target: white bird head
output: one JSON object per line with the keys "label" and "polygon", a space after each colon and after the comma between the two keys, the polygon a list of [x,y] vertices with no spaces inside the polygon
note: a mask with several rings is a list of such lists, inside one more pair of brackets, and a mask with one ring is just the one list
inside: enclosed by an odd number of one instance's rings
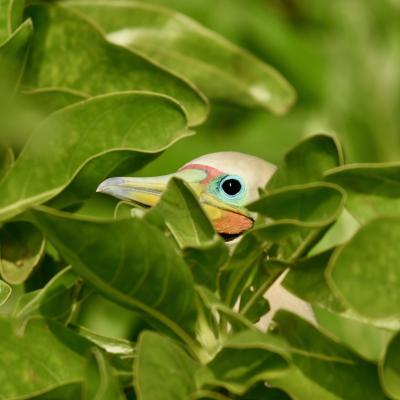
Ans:
{"label": "white bird head", "polygon": [[190,185],[213,224],[217,232],[226,237],[239,235],[253,226],[253,216],[246,210],[245,206],[259,197],[259,188],[263,188],[276,170],[275,166],[257,157],[237,152],[219,152],[205,155],[191,161],[180,168],[177,172],[167,175],[147,178],[121,177],[110,178],[102,182],[96,191],[106,193],[123,200],[147,206],[153,206],[158,202],[168,183],[172,177],[179,177]]}

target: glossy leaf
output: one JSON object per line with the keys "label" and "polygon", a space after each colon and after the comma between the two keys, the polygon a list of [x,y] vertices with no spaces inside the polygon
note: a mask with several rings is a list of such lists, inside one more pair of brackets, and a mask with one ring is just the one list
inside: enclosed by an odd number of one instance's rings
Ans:
{"label": "glossy leaf", "polygon": [[83,220],[65,213],[57,213],[49,209],[44,208],[33,213],[35,219],[48,238],[79,275],[107,297],[124,306],[140,312],[160,328],[168,329],[185,341],[192,342],[188,334],[193,332],[196,316],[193,281],[187,266],[180,260],[171,244],[160,231],[142,220],[134,219],[112,221],[91,219]]}
{"label": "glossy leaf", "polygon": [[[61,192],[84,166],[90,169],[84,174],[89,179],[90,187],[84,186],[83,190],[94,190],[101,181],[124,160],[131,162],[123,168],[132,170],[138,165],[143,165],[144,161],[151,159],[153,154],[159,152],[181,137],[187,135],[185,116],[179,106],[170,99],[156,95],[139,93],[124,93],[101,96],[75,104],[51,115],[35,131],[8,175],[0,184],[0,220],[16,215],[32,205],[43,203]],[[104,157],[100,161],[95,159],[100,156]],[[151,118],[155,113],[158,118]],[[150,130],[153,136],[147,135]]]}
{"label": "glossy leaf", "polygon": [[256,382],[261,382],[284,375],[288,369],[290,361],[290,356],[278,338],[256,331],[242,331],[225,341],[222,348],[210,362],[196,373],[196,378],[199,386],[207,385],[223,387],[236,394],[243,394]]}
{"label": "glossy leaf", "polygon": [[374,219],[360,229],[349,242],[335,251],[327,270],[328,283],[332,290],[350,307],[362,315],[372,318],[399,318],[400,293],[399,289],[400,279],[400,260],[398,256],[398,243],[400,239],[400,217],[395,217]]}
{"label": "glossy leaf", "polygon": [[268,191],[285,186],[303,184],[322,180],[325,171],[329,170],[343,164],[343,157],[342,150],[339,143],[334,137],[321,134],[307,138],[298,144],[286,154],[282,163],[267,185]]}
{"label": "glossy leaf", "polygon": [[5,224],[0,230],[0,272],[2,277],[8,282],[12,284],[20,284],[26,280],[38,264],[44,252],[45,240],[41,232],[33,225],[27,222],[18,221]]}
{"label": "glossy leaf", "polygon": [[194,82],[208,97],[250,107],[260,106],[278,114],[284,114],[295,100],[294,90],[278,72],[244,50],[185,16],[164,8],[131,1],[106,2],[106,1],[73,1],[66,3],[79,10],[100,25],[107,33],[107,38],[113,42],[137,50]]}
{"label": "glossy leaf", "polygon": [[[2,334],[2,339],[0,343],[0,381],[2,385],[0,398],[5,400],[10,398],[29,399],[35,395],[66,384],[83,380],[85,372],[86,361],[85,357],[90,349],[90,343],[57,323],[40,319],[33,319],[26,326],[22,326],[16,321],[3,315],[0,319],[0,326]],[[46,354],[46,361],[43,363],[43,354]]]}
{"label": "glossy leaf", "polygon": [[385,391],[391,398],[396,399],[400,399],[400,335],[398,332],[390,342],[381,361],[379,366],[380,370],[380,375],[382,384]]}
{"label": "glossy leaf", "polygon": [[326,180],[333,182],[342,187],[347,192],[347,197],[346,206],[352,214],[363,224],[377,217],[388,215],[400,214],[400,167],[399,163],[389,163],[385,164],[364,164],[348,165],[326,172]]}
{"label": "glossy leaf", "polygon": [[280,388],[287,392],[293,397],[300,400],[319,398],[333,400],[346,399],[353,400],[371,398],[378,400],[386,398],[379,385],[376,366],[364,361],[351,352],[344,346],[324,334],[307,322],[296,316],[285,311],[279,311],[274,319],[278,325],[279,336],[285,339],[292,355],[293,367],[288,374],[276,379],[270,379],[269,382],[272,386]]}
{"label": "glossy leaf", "polygon": [[134,384],[137,397],[143,400],[182,400],[187,399],[196,391],[195,374],[200,365],[187,354],[184,349],[172,340],[154,332],[146,331],[141,334],[138,344],[138,355],[135,361],[134,368]]}
{"label": "glossy leaf", "polygon": [[[137,90],[148,91],[166,94],[178,100],[186,110],[191,125],[196,125],[204,121],[208,111],[207,103],[200,93],[187,82],[169,72],[141,55],[126,48],[115,45],[106,40],[97,26],[80,14],[70,9],[53,4],[51,5],[36,5],[28,7],[27,14],[33,20],[35,31],[25,79],[26,85],[33,88],[56,87],[74,89],[89,95],[96,95],[118,91]],[[65,65],[68,65],[68,73],[65,73]]]}

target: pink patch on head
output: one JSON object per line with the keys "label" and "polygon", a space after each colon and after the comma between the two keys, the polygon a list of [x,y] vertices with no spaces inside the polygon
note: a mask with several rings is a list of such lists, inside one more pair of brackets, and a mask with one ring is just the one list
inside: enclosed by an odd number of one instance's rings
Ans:
{"label": "pink patch on head", "polygon": [[206,165],[198,164],[188,164],[183,167],[178,171],[180,171],[188,169],[196,169],[201,170],[206,172],[206,177],[199,183],[203,184],[207,184],[215,178],[224,174],[223,172],[215,168]]}
{"label": "pink patch on head", "polygon": [[229,211],[225,211],[222,217],[218,219],[213,221],[213,224],[217,232],[221,234],[239,234],[249,229],[253,226],[253,220],[250,218],[240,214]]}

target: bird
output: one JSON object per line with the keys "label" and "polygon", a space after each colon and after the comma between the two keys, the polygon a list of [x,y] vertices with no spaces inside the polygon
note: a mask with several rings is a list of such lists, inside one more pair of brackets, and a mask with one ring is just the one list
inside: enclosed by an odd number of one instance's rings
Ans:
{"label": "bird", "polygon": [[[119,199],[149,207],[156,205],[170,180],[174,177],[180,178],[188,184],[194,192],[217,232],[229,243],[236,245],[245,232],[254,226],[255,215],[246,209],[246,205],[260,198],[260,189],[264,189],[268,182],[277,170],[275,165],[255,156],[239,152],[226,151],[207,154],[194,159],[185,164],[174,173],[156,177],[112,177],[105,180],[98,186],[97,192],[111,195]],[[315,324],[315,318],[310,304],[297,297],[282,287],[281,283],[288,271],[287,269],[271,286],[264,295],[270,305],[270,309],[256,325],[262,329],[268,329],[273,317],[278,310],[284,309],[292,312]]]}

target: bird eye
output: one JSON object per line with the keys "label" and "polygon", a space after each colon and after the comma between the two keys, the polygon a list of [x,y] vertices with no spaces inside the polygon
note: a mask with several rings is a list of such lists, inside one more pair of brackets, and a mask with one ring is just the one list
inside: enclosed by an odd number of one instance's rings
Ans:
{"label": "bird eye", "polygon": [[220,187],[227,195],[231,196],[235,196],[242,191],[243,187],[241,180],[237,177],[226,176],[220,183]]}

